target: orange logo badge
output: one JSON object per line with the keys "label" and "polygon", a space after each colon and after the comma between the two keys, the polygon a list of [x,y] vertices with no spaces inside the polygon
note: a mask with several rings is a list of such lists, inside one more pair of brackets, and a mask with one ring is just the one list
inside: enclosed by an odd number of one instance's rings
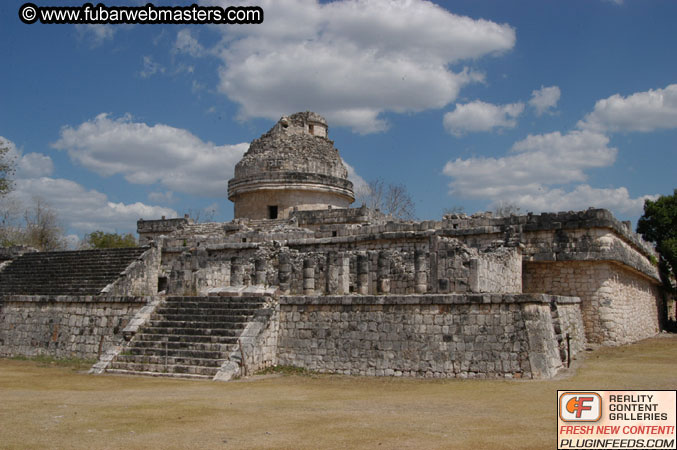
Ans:
{"label": "orange logo badge", "polygon": [[587,422],[593,422],[597,421],[601,418],[602,410],[602,400],[599,394],[595,392],[565,392],[560,395],[559,400],[559,413],[561,421],[570,422],[574,421]]}

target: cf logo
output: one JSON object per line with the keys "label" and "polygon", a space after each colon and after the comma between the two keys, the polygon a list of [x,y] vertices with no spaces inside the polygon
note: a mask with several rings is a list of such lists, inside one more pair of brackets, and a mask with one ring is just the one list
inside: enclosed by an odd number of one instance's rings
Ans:
{"label": "cf logo", "polygon": [[602,398],[595,392],[564,392],[559,395],[559,414],[562,421],[571,421],[592,422],[597,421],[601,418],[602,406]]}

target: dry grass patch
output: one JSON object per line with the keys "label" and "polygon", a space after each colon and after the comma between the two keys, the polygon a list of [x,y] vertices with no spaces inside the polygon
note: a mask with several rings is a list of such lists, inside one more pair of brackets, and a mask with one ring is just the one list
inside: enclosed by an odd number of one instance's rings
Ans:
{"label": "dry grass patch", "polygon": [[63,367],[31,361],[0,360],[0,447],[5,448],[289,448],[369,448],[540,449],[555,448],[555,402],[557,389],[674,389],[677,384],[677,335],[664,335],[629,346],[602,349],[588,355],[582,367],[572,377],[546,381],[432,380],[284,374],[257,377],[252,381],[222,383],[116,376],[93,376],[74,372],[72,366]]}

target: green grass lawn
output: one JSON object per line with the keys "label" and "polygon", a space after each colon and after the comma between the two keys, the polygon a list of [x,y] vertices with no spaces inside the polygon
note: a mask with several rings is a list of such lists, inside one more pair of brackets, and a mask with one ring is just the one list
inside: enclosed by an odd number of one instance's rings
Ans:
{"label": "green grass lawn", "polygon": [[190,381],[155,378],[87,375],[79,372],[84,367],[76,361],[60,365],[51,360],[0,360],[0,448],[163,448],[267,448],[286,449],[345,448],[554,449],[556,439],[556,390],[561,389],[583,390],[606,389],[675,389],[677,385],[677,335],[665,335],[628,346],[602,349],[588,354],[574,374],[554,380],[538,381],[439,380],[315,375],[292,371],[229,383]]}

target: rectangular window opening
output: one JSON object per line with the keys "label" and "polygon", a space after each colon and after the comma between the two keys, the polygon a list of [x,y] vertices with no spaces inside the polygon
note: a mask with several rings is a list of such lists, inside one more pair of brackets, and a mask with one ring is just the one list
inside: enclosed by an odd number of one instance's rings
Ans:
{"label": "rectangular window opening", "polygon": [[278,217],[278,206],[276,205],[269,205],[268,208],[268,218],[271,219],[277,219]]}

